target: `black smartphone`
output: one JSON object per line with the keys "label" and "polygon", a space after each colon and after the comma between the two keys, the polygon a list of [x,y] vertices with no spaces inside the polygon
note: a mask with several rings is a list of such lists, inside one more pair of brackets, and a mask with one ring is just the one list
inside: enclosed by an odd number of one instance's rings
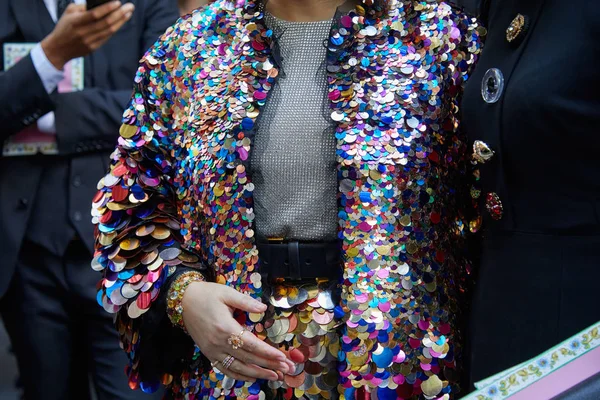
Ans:
{"label": "black smartphone", "polygon": [[114,1],[112,0],[88,0],[86,1],[87,5],[87,9],[89,10],[102,5],[109,2]]}

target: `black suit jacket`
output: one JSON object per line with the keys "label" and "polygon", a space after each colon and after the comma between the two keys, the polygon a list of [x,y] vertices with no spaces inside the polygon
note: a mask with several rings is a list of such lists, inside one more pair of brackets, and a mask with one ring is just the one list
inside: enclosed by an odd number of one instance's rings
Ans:
{"label": "black suit jacket", "polygon": [[[468,353],[472,361],[471,378],[476,381],[533,357],[599,320],[598,285],[600,278],[600,190],[600,136],[597,131],[600,124],[600,44],[597,39],[600,32],[600,8],[595,0],[490,0],[488,10],[488,33],[483,51],[463,95],[461,123],[471,142],[484,141],[495,154],[479,167],[484,237],[471,318],[471,345]],[[507,39],[507,29],[519,13],[527,20],[520,35],[510,43]],[[503,217],[497,221],[486,208],[499,202],[503,203]],[[497,92],[498,102],[488,104],[481,95]],[[494,79],[493,70],[499,70],[504,79]]]}
{"label": "black suit jacket", "polygon": [[[132,18],[101,48],[84,59],[85,89],[79,92],[64,94],[47,94],[30,57],[26,57],[9,70],[0,72],[0,142],[17,133],[50,111],[54,111],[60,157],[67,162],[69,181],[67,187],[56,187],[56,195],[44,201],[64,201],[68,205],[70,222],[91,251],[93,247],[93,231],[89,215],[89,205],[99,179],[107,170],[107,154],[114,149],[123,110],[129,101],[133,81],[140,57],[178,17],[177,3],[172,0],[130,0],[136,8]],[[0,297],[4,294],[12,276],[18,253],[37,193],[44,165],[37,157],[0,157],[0,243],[2,258],[0,262]],[[54,24],[42,0],[0,0],[0,60],[3,60],[2,45],[9,42],[39,42],[53,30]]]}

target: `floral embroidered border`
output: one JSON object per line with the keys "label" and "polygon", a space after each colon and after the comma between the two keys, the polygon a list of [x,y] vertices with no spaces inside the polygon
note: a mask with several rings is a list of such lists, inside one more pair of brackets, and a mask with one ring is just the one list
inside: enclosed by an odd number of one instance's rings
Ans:
{"label": "floral embroidered border", "polygon": [[461,400],[501,400],[506,399],[552,373],[572,361],[580,357],[594,349],[600,347],[600,321],[538,356],[517,366],[493,376],[476,384],[477,390]]}

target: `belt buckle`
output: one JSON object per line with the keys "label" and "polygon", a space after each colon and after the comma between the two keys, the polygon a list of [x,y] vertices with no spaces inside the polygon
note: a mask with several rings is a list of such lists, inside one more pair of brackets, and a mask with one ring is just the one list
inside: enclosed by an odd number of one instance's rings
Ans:
{"label": "belt buckle", "polygon": [[287,260],[282,267],[287,267],[288,271],[286,275],[286,279],[295,280],[301,280],[302,278],[300,262],[299,247],[299,242],[295,241],[289,241],[282,237],[271,237],[267,239],[267,243],[277,245],[287,245]]}

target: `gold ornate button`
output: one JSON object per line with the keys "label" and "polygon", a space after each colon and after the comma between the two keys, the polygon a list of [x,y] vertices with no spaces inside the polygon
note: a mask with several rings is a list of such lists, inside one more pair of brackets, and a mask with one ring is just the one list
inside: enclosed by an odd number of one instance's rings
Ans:
{"label": "gold ornate button", "polygon": [[490,214],[491,218],[495,220],[500,220],[503,216],[503,206],[501,201],[499,197],[496,193],[492,192],[486,195],[486,201],[485,205],[487,210]]}
{"label": "gold ornate button", "polygon": [[476,140],[473,145],[473,159],[477,162],[482,164],[490,160],[494,156],[494,152],[484,141]]}
{"label": "gold ornate button", "polygon": [[528,25],[528,21],[527,17],[521,14],[517,14],[517,15],[512,21],[506,31],[506,38],[509,43],[517,43],[523,37]]}
{"label": "gold ornate button", "polygon": [[479,216],[469,222],[469,228],[471,233],[477,233],[480,229],[482,225],[482,220],[481,216]]}

